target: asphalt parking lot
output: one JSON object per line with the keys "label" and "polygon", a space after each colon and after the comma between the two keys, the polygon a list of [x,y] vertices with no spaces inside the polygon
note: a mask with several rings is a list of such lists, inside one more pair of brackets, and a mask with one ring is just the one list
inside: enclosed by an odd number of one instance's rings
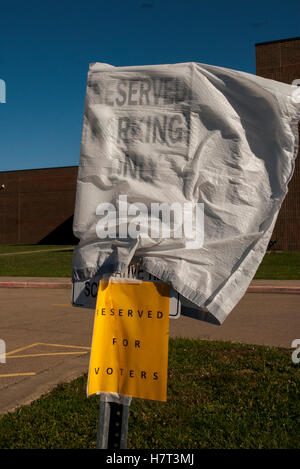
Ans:
{"label": "asphalt parking lot", "polygon": [[[93,330],[94,310],[73,307],[70,303],[71,290],[64,288],[52,289],[42,288],[0,288],[0,308],[1,322],[0,337],[6,344],[6,363],[0,363],[0,413],[5,413],[31,401],[46,393],[59,383],[69,381],[88,371],[90,348]],[[290,348],[293,340],[300,337],[300,295],[284,293],[247,293],[221,326],[217,326],[186,317],[170,320],[170,337],[183,337],[230,341]]]}

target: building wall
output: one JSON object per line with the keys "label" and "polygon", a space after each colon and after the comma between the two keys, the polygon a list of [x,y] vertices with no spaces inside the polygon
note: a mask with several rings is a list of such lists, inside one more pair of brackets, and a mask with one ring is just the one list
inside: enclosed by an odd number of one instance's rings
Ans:
{"label": "building wall", "polygon": [[38,243],[51,244],[72,244],[75,240],[72,233],[72,221],[75,203],[77,172],[77,167],[70,167],[4,172],[0,172],[0,188],[3,184],[5,188],[0,190],[0,244],[34,244]]}
{"label": "building wall", "polygon": [[[260,76],[291,84],[294,79],[300,79],[300,38],[291,39],[259,44],[256,45],[256,74]],[[281,207],[273,234],[271,240],[277,242],[272,249],[275,250],[300,251],[300,159],[298,150],[298,156],[295,163],[295,168],[293,176],[288,186],[289,191]]]}

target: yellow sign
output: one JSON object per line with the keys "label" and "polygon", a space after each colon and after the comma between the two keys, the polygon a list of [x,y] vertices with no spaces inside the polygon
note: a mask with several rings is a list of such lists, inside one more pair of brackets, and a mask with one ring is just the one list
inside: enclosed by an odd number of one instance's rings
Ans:
{"label": "yellow sign", "polygon": [[168,348],[169,328],[170,286],[162,282],[120,281],[110,278],[110,281],[101,280],[99,287],[95,316],[89,372],[87,394],[91,395],[99,392],[113,393],[151,400],[166,401],[167,395]]}

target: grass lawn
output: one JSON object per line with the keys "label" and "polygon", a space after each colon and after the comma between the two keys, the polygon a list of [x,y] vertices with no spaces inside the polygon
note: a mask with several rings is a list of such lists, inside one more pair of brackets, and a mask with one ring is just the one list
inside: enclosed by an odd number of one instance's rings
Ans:
{"label": "grass lawn", "polygon": [[0,243],[0,254],[4,253],[6,254],[10,254],[25,252],[36,251],[49,250],[66,249],[70,249],[74,247],[70,245],[1,245]]}
{"label": "grass lawn", "polygon": [[[292,364],[291,351],[267,347],[198,340],[170,339],[168,381],[168,403],[133,399],[130,409],[128,440],[128,449],[223,449],[244,448],[287,449],[300,447],[299,432],[300,365]],[[70,383],[63,384],[30,405],[0,417],[0,449],[50,449],[95,448],[98,418],[99,396],[86,398],[86,375]]]}
{"label": "grass lawn", "polygon": [[300,252],[274,252],[272,253],[266,253],[262,262],[255,276],[256,279],[286,280],[296,280],[300,279]]}
{"label": "grass lawn", "polygon": [[[14,246],[0,245],[0,276],[26,276],[33,277],[37,276],[56,277],[71,277],[72,265],[72,246],[42,246],[38,245],[22,246]],[[274,252],[266,254],[255,276],[255,279],[288,280],[295,280],[300,279],[300,252],[282,252],[278,253]],[[53,250],[58,249],[66,249],[63,251],[56,251],[41,253],[40,252],[14,255],[15,252],[20,252],[38,250],[47,250],[49,249]],[[1,253],[12,253],[11,255],[1,256]]]}
{"label": "grass lawn", "polygon": [[[38,277],[71,277],[72,271],[72,266],[73,246],[7,246],[6,247],[0,245],[0,276],[15,276]],[[21,254],[13,254],[16,252],[35,251],[44,250],[52,250],[47,252],[41,252]],[[10,255],[1,256],[1,253],[13,253]]]}

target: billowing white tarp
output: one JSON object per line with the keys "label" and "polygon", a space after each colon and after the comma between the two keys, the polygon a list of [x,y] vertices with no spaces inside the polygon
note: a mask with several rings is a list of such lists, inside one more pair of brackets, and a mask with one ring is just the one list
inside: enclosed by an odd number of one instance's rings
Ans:
{"label": "billowing white tarp", "polygon": [[[127,67],[115,67],[105,64],[95,63],[90,66],[88,77],[73,232],[80,240],[73,257],[73,281],[75,285],[110,272],[126,272],[129,265],[134,264],[148,273],[170,283],[181,296],[183,303],[197,310],[199,318],[221,324],[244,294],[264,255],[282,202],[287,192],[287,185],[292,175],[297,149],[299,106],[293,98],[293,86],[242,72],[198,63]],[[131,207],[131,218],[138,214],[138,209],[153,204],[201,205],[204,209],[204,230],[193,244],[185,237],[130,236],[124,237],[124,217],[112,217],[106,227],[110,237],[103,237],[104,208],[116,207],[116,213],[121,212],[124,199]],[[146,224],[147,214],[143,213],[140,225]]]}

